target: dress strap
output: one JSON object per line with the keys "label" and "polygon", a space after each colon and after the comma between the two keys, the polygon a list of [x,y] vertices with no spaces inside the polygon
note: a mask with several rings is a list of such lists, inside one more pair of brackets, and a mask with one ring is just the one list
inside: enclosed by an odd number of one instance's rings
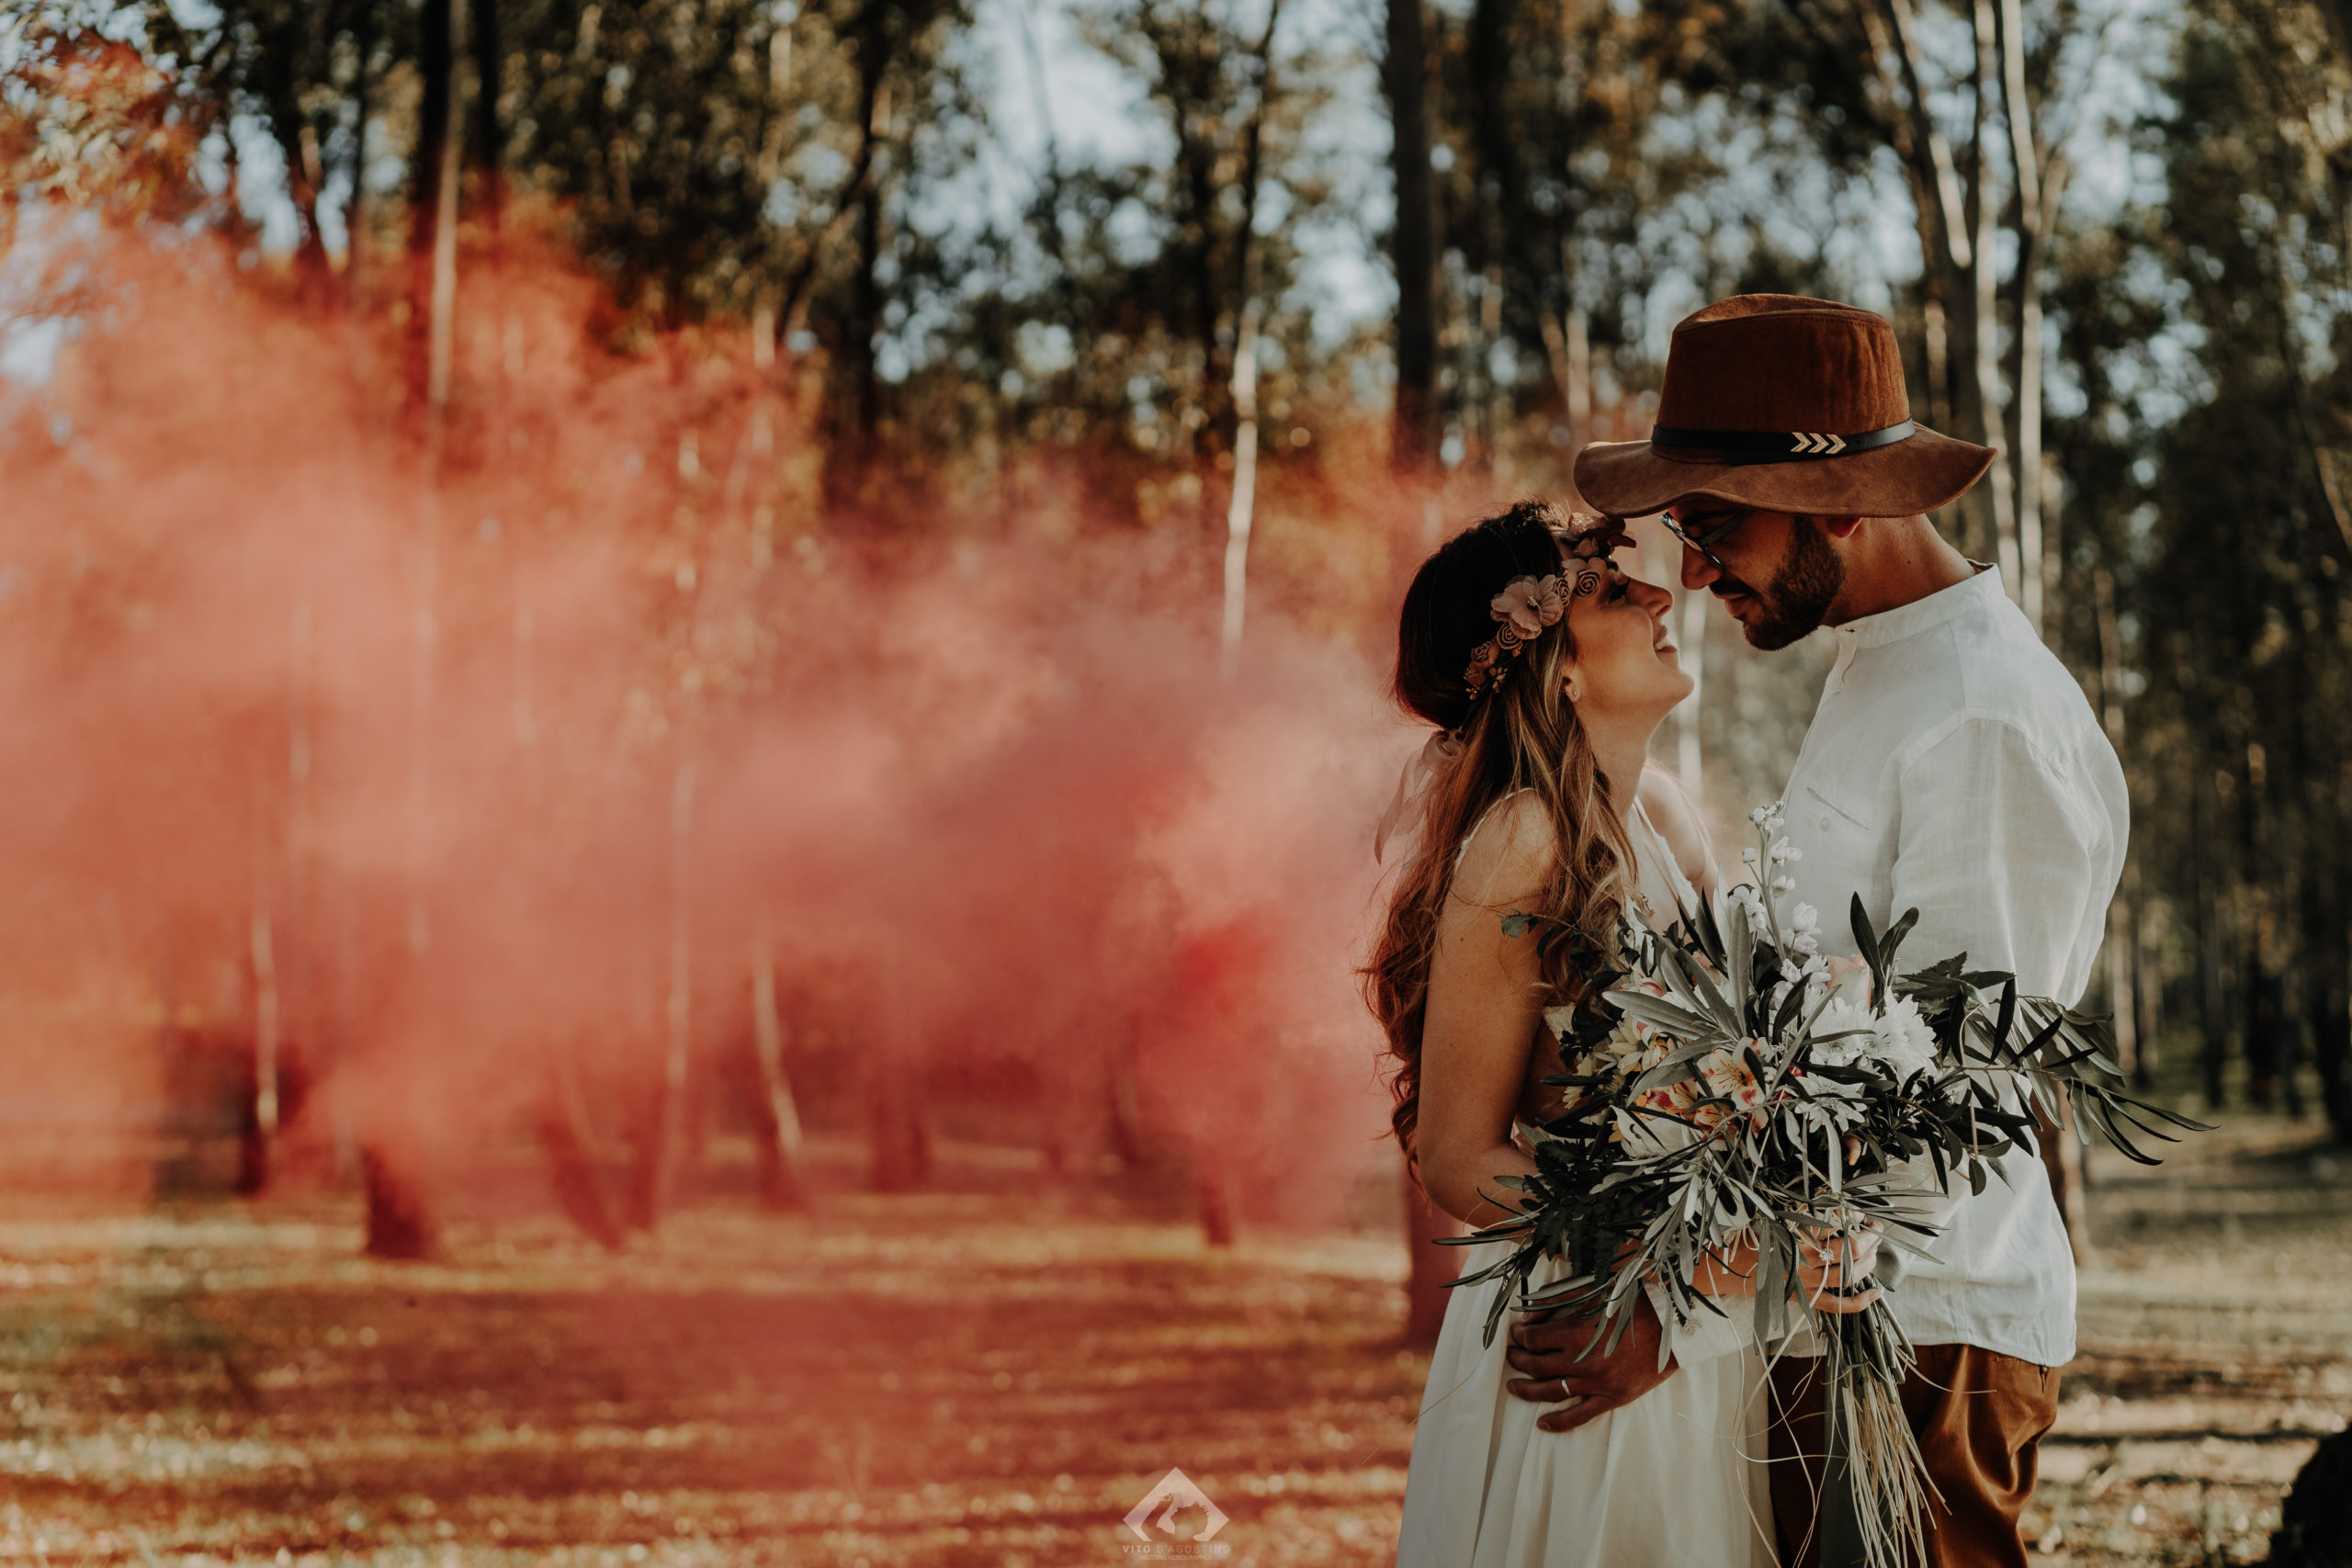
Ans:
{"label": "dress strap", "polygon": [[1659,860],[1674,900],[1685,913],[1695,911],[1701,904],[1701,896],[1681,867],[1670,845],[1653,821],[1637,794],[1634,802],[1634,813],[1650,840],[1652,846]]}

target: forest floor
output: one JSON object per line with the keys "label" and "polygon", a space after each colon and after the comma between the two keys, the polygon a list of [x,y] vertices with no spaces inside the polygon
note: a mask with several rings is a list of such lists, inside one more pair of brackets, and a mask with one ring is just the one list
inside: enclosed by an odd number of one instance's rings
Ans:
{"label": "forest floor", "polygon": [[[891,1198],[856,1192],[854,1149],[821,1145],[816,1212],[780,1219],[723,1196],[699,1200],[632,1251],[610,1258],[550,1219],[453,1224],[440,1262],[398,1266],[360,1260],[356,1208],[339,1197],[101,1207],[21,1197],[0,1202],[0,1560],[50,1563],[790,1563],[829,1568],[1091,1566],[1147,1554],[1121,1520],[1175,1466],[1230,1517],[1204,1554],[1232,1564],[1388,1564],[1427,1359],[1397,1350],[1402,1251],[1386,1225],[1309,1239],[1251,1235],[1213,1251],[1184,1215],[1115,1190],[1057,1190],[1012,1152],[946,1144],[933,1191]],[[2352,1410],[2352,1161],[2292,1123],[2247,1119],[2143,1175],[2100,1157],[2091,1209],[2100,1248],[2082,1284],[2083,1356],[2070,1368],[2029,1530],[2050,1564],[2259,1562],[2285,1483]]]}

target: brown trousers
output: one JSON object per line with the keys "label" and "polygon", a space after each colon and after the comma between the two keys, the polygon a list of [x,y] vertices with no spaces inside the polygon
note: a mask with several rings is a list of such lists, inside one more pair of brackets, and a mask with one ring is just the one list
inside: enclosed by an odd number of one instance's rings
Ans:
{"label": "brown trousers", "polygon": [[[1928,1472],[1942,1501],[1928,1503],[1926,1568],[2025,1568],[2027,1557],[2018,1521],[2035,1487],[2039,1441],[2055,1421],[2058,1372],[1969,1345],[1917,1346],[1916,1367],[1899,1393]],[[1815,1526],[1825,1438],[1819,1359],[1789,1357],[1773,1367],[1770,1475],[1784,1568],[1819,1568]]]}

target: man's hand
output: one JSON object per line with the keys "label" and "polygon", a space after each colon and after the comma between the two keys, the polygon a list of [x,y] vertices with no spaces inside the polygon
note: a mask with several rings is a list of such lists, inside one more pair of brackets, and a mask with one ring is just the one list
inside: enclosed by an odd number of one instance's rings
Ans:
{"label": "man's hand", "polygon": [[[1536,1403],[1566,1403],[1562,1409],[1547,1412],[1535,1423],[1541,1431],[1565,1432],[1630,1403],[1659,1385],[1679,1370],[1670,1357],[1662,1371],[1657,1363],[1662,1327],[1644,1292],[1635,1293],[1634,1314],[1613,1352],[1605,1351],[1608,1328],[1598,1316],[1580,1319],[1550,1315],[1521,1317],[1510,1328],[1507,1361],[1524,1375],[1505,1382],[1511,1394]],[[1578,1353],[1598,1335],[1601,1342],[1580,1360]]]}

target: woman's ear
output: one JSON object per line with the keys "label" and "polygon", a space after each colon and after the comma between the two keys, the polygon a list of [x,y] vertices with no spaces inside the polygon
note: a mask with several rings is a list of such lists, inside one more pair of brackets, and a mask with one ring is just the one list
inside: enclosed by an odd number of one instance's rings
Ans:
{"label": "woman's ear", "polygon": [[1583,687],[1580,670],[1574,661],[1567,661],[1563,666],[1563,686],[1566,696],[1572,705],[1580,702]]}

